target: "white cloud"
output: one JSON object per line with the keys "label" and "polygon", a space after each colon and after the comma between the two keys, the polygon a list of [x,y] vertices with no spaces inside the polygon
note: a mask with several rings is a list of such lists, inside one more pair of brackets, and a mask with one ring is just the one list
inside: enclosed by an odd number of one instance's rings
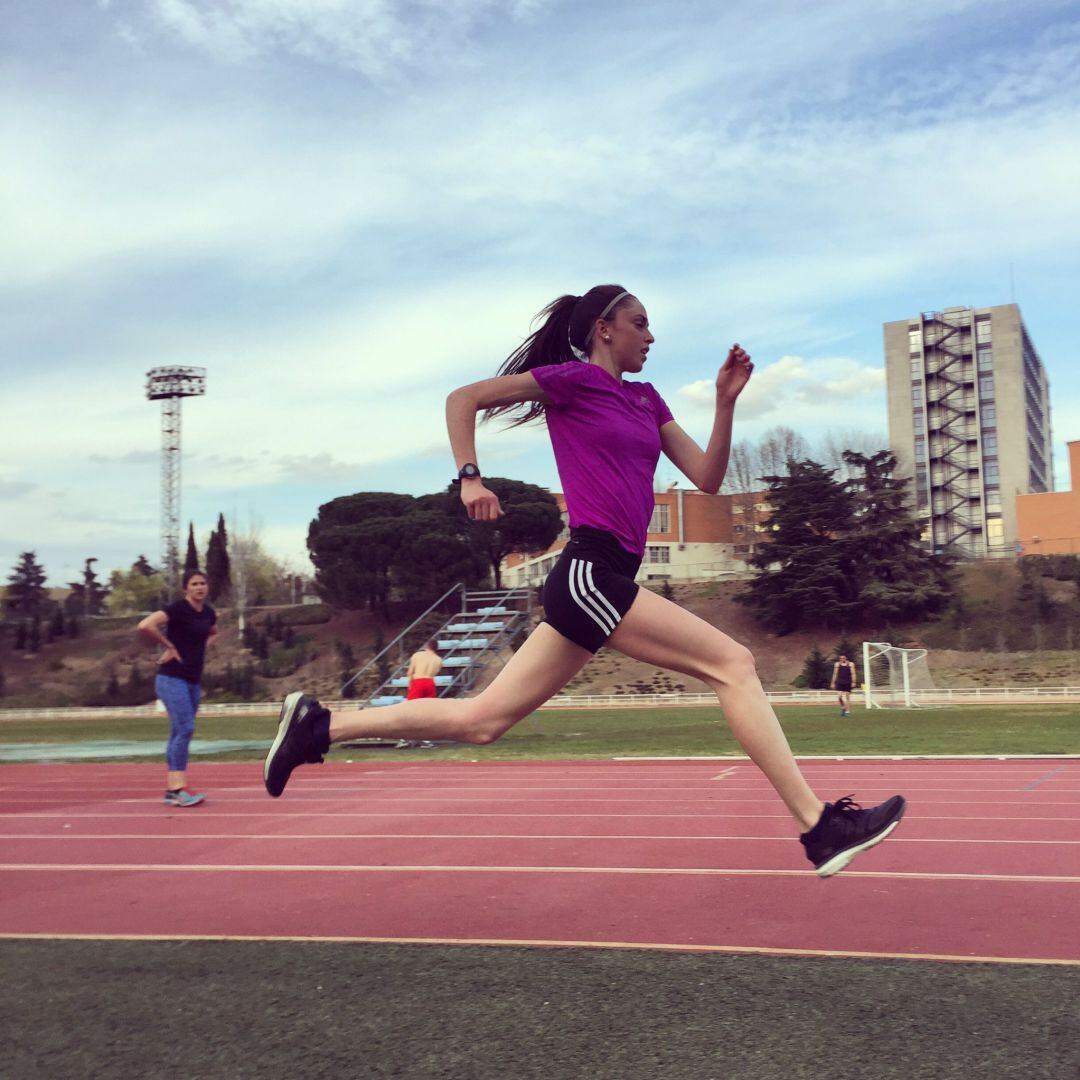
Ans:
{"label": "white cloud", "polygon": [[[867,404],[880,405],[884,401],[885,369],[861,364],[857,359],[843,357],[807,360],[799,356],[787,355],[770,364],[756,368],[737,405],[737,416],[740,421],[767,418],[793,426],[797,422],[820,421],[831,416],[838,422],[850,420],[849,408],[865,408]],[[679,388],[678,394],[692,404],[711,410],[715,402],[714,380],[700,380]]]}

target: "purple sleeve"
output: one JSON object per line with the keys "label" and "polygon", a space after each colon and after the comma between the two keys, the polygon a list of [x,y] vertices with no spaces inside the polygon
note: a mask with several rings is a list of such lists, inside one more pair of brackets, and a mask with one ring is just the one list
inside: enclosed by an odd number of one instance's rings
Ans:
{"label": "purple sleeve", "polygon": [[653,400],[655,410],[657,417],[657,425],[658,429],[675,418],[664,400],[651,384],[646,384],[650,395]]}
{"label": "purple sleeve", "polygon": [[542,366],[530,370],[541,389],[556,408],[565,407],[575,396],[584,365],[579,362],[569,362]]}

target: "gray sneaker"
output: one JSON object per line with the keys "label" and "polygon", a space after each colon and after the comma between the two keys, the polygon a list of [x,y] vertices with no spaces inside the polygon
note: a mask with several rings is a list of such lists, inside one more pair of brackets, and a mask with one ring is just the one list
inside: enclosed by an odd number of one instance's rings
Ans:
{"label": "gray sneaker", "polygon": [[167,790],[164,797],[164,804],[167,805],[183,807],[189,807],[197,805],[205,800],[205,794],[197,794],[189,792],[185,789],[180,789],[176,791]]}

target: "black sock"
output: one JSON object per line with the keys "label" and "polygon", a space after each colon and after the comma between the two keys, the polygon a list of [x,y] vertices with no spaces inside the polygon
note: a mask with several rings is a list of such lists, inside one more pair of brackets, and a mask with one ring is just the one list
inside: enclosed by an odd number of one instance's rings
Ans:
{"label": "black sock", "polygon": [[312,719],[311,728],[316,750],[321,755],[328,753],[330,746],[330,736],[329,732],[331,717],[331,712],[323,707]]}

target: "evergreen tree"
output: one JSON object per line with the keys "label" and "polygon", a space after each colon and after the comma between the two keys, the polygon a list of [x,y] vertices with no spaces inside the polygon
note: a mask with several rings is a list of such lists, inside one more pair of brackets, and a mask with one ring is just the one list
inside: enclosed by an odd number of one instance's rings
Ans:
{"label": "evergreen tree", "polygon": [[868,622],[917,619],[945,610],[953,596],[952,559],[931,553],[921,542],[919,523],[911,509],[907,490],[911,479],[895,477],[896,457],[888,449],[867,455],[848,450],[843,455],[854,476],[846,485],[854,502],[855,514],[850,536],[854,554],[853,566],[857,579],[861,619]]}
{"label": "evergreen tree", "polygon": [[211,533],[206,554],[205,570],[208,586],[208,599],[212,604],[228,596],[231,589],[231,581],[226,529],[223,514],[219,514],[218,527]]}
{"label": "evergreen tree", "polygon": [[351,644],[339,640],[336,645],[341,666],[340,681],[343,685],[342,696],[346,698],[354,698],[358,692],[355,681],[349,682],[355,672],[356,663],[355,656]]}
{"label": "evergreen tree", "polygon": [[69,615],[76,612],[85,616],[102,614],[109,589],[100,584],[93,566],[98,560],[94,558],[86,558],[81,582],[69,582],[71,593],[66,603]]}
{"label": "evergreen tree", "polygon": [[184,574],[200,569],[198,556],[194,534],[193,523],[189,521],[189,530],[184,567]]}
{"label": "evergreen tree", "polygon": [[[150,577],[156,574],[157,570],[151,565],[145,555],[140,554],[132,566],[132,570],[145,577]],[[191,537],[192,542],[194,537]]]}
{"label": "evergreen tree", "polygon": [[66,622],[66,628],[69,639],[76,639],[79,635],[80,628],[77,617],[72,614],[68,614]]}
{"label": "evergreen tree", "polygon": [[4,696],[6,689],[6,685],[4,671],[0,667],[0,697]]}
{"label": "evergreen tree", "polygon": [[14,647],[15,651],[26,651],[28,635],[28,629],[27,625],[24,621],[20,621],[16,626],[15,633]]}
{"label": "evergreen tree", "polygon": [[768,541],[758,545],[749,562],[760,571],[737,598],[749,606],[767,627],[782,636],[806,624],[842,625],[852,621],[858,610],[858,586],[853,567],[852,549],[845,537],[852,525],[853,497],[835,480],[833,472],[812,461],[789,461],[786,475],[766,475],[772,512],[766,524]]}
{"label": "evergreen tree", "polygon": [[4,602],[5,608],[12,613],[26,617],[31,617],[42,612],[47,604],[46,575],[43,567],[37,562],[35,552],[29,551],[20,554],[18,562],[9,576]]}
{"label": "evergreen tree", "polygon": [[830,685],[832,673],[832,665],[815,642],[815,644],[805,659],[802,675],[802,679],[806,687],[812,689],[827,689]]}
{"label": "evergreen tree", "polygon": [[63,636],[65,631],[64,618],[62,605],[56,604],[50,617],[48,628],[48,639],[50,642]]}
{"label": "evergreen tree", "polygon": [[858,662],[861,658],[862,653],[860,645],[850,639],[846,633],[844,633],[833,648],[832,655],[833,660],[837,659],[839,656],[844,655],[851,661]]}
{"label": "evergreen tree", "polygon": [[35,615],[30,621],[26,647],[28,652],[35,653],[39,651],[41,643],[41,625],[39,617]]}

